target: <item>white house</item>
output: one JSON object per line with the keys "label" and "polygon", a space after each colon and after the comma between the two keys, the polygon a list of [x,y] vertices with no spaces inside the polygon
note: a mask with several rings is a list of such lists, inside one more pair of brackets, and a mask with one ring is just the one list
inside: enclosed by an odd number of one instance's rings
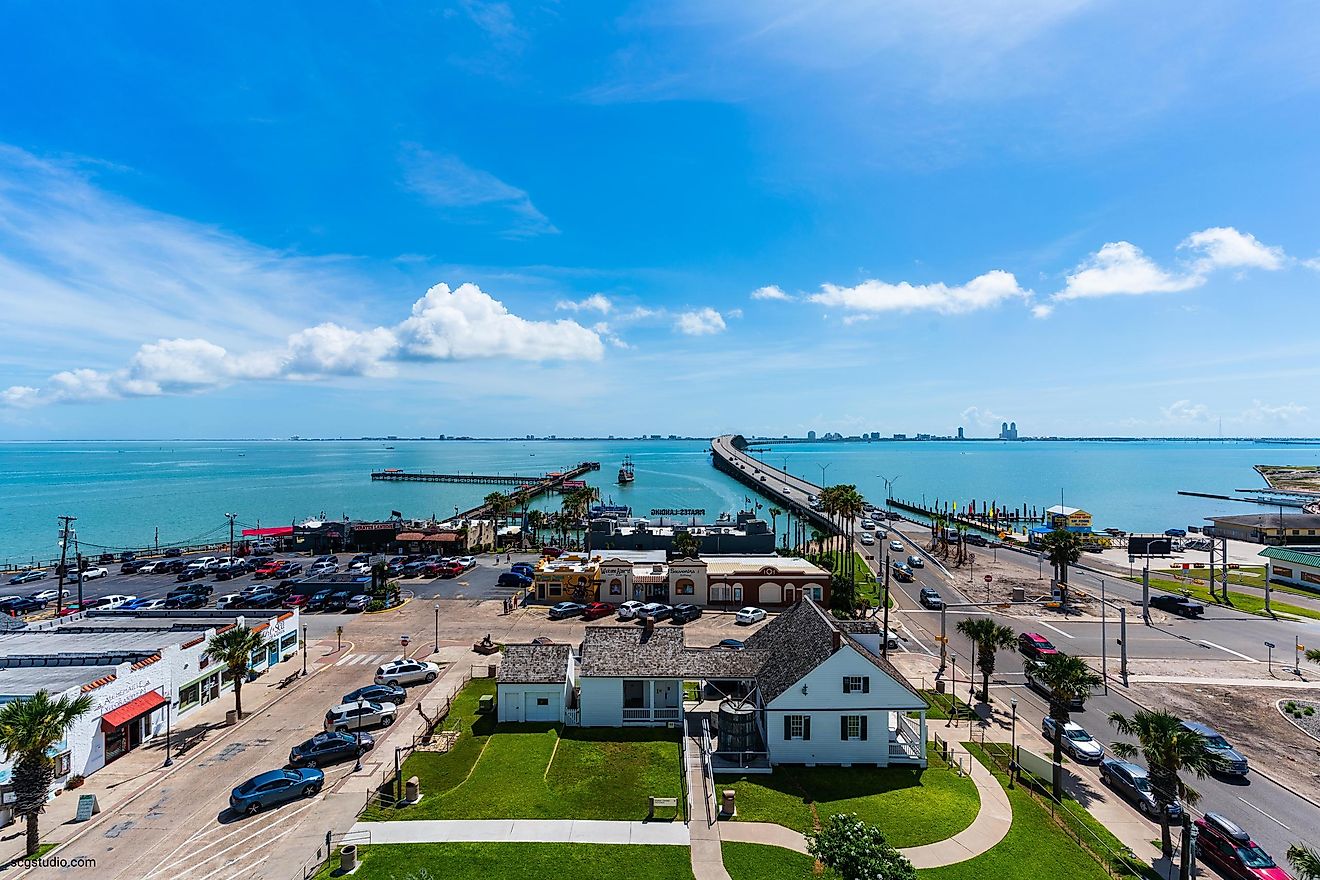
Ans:
{"label": "white house", "polygon": [[[556,720],[567,724],[604,727],[653,726],[695,720],[714,731],[714,767],[768,770],[773,764],[840,765],[926,764],[925,699],[881,654],[879,630],[873,621],[838,621],[805,596],[750,637],[743,649],[688,647],[681,627],[658,626],[588,626],[576,658],[566,645],[508,645],[503,663],[513,662],[507,676],[502,665],[499,680],[500,720],[526,720],[530,689],[535,688],[540,720],[547,718],[556,704],[564,707]],[[707,699],[685,710],[683,682],[698,682]]]}
{"label": "white house", "polygon": [[575,659],[568,644],[512,644],[505,647],[497,675],[497,717],[500,722],[563,722],[567,710],[573,709]]}

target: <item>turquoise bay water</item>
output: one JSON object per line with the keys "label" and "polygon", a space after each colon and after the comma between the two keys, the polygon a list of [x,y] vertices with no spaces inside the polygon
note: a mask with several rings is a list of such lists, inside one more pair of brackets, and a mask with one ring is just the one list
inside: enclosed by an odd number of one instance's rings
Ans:
{"label": "turquoise bay water", "polygon": [[[89,548],[150,545],[158,528],[162,544],[228,534],[224,512],[237,512],[240,525],[278,525],[316,515],[376,519],[398,510],[410,517],[452,514],[455,506],[468,508],[498,486],[371,482],[370,472],[386,468],[533,475],[594,459],[603,467],[588,477],[605,498],[631,505],[639,516],[655,508],[705,508],[709,517],[742,507],[745,490],[710,466],[707,443],[695,441],[535,441],[401,442],[189,441],[34,443],[0,444],[0,561],[56,556],[57,515],[77,515],[78,538]],[[1062,441],[1009,443],[979,442],[776,444],[760,456],[816,482],[832,483],[853,482],[872,499],[884,498],[883,477],[896,477],[894,497],[912,500],[957,499],[1046,506],[1063,501],[1094,513],[1097,525],[1144,531],[1201,523],[1204,516],[1269,510],[1254,505],[1177,496],[1178,489],[1233,494],[1233,489],[1261,486],[1254,464],[1320,464],[1320,447],[1282,444],[1157,441],[1111,442]],[[626,453],[635,460],[637,480],[630,488],[615,485],[616,468]]]}

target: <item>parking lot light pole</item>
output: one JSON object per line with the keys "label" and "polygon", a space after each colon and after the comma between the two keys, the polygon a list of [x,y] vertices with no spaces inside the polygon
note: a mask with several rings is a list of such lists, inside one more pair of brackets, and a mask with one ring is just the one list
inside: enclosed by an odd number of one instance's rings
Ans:
{"label": "parking lot light pole", "polygon": [[354,734],[355,740],[355,750],[356,760],[354,769],[354,773],[362,771],[361,756],[360,738],[362,719],[362,713],[359,711],[357,718],[357,726]]}
{"label": "parking lot light pole", "polygon": [[302,650],[303,657],[302,670],[302,676],[307,676],[307,639],[308,627],[304,623],[303,627]]}
{"label": "parking lot light pole", "polygon": [[1016,765],[1016,729],[1017,707],[1018,701],[1016,697],[1012,697],[1011,702],[1012,719],[1011,722],[1011,743],[1009,775],[1009,787],[1013,789]]}
{"label": "parking lot light pole", "polygon": [[[166,697],[166,720],[167,724],[166,745],[166,755],[163,766],[168,768],[174,765],[171,751],[172,735],[172,729],[171,718],[173,709],[172,694],[167,690]],[[172,692],[172,683],[170,689]]]}
{"label": "parking lot light pole", "polygon": [[438,643],[439,639],[438,628],[439,613],[440,607],[438,602],[434,604],[435,622],[435,643],[433,653],[438,653],[439,647]]}

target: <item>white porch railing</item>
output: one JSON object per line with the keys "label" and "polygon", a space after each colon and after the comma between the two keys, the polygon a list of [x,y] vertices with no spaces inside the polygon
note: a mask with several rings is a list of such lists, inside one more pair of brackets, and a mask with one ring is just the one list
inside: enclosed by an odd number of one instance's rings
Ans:
{"label": "white porch railing", "polygon": [[677,707],[662,707],[658,708],[622,708],[622,721],[627,722],[653,722],[676,721],[681,719],[682,709]]}
{"label": "white porch railing", "polygon": [[890,757],[914,760],[921,760],[923,756],[923,746],[920,735],[912,721],[900,714],[896,719],[895,738],[890,743]]}

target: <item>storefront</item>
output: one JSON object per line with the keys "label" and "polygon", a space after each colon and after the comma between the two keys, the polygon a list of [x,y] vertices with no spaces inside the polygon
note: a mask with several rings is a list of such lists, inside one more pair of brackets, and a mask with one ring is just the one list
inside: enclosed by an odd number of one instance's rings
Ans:
{"label": "storefront", "polygon": [[107,764],[135,748],[151,735],[150,717],[152,712],[168,702],[158,691],[150,691],[104,714],[101,723],[105,746],[105,760]]}

